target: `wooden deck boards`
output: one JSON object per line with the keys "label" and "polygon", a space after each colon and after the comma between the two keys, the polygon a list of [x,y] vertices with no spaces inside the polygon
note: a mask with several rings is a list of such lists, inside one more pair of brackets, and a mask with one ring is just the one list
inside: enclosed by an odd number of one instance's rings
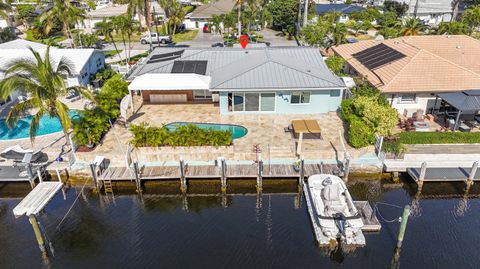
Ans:
{"label": "wooden deck boards", "polygon": [[55,181],[56,182],[41,182],[12,210],[16,218],[25,215],[37,215],[48,203],[53,197],[62,187],[64,183]]}
{"label": "wooden deck boards", "polygon": [[[147,166],[140,168],[140,176],[142,180],[179,179],[181,175],[179,166]],[[298,178],[300,173],[294,169],[293,165],[287,164],[277,164],[273,165],[264,165],[263,170],[262,177],[267,178]],[[197,165],[197,166],[186,164],[185,176],[187,179],[202,178],[221,178],[221,169],[215,165],[205,166]],[[226,174],[227,178],[256,178],[258,175],[258,164],[252,164],[242,165],[237,164],[233,165],[227,165],[226,170]],[[99,178],[99,180],[110,180],[114,181],[129,180],[134,180],[133,171],[126,167],[108,167]],[[332,173],[336,165],[304,164],[305,174],[305,178],[314,174],[319,174],[323,169],[323,173]]]}

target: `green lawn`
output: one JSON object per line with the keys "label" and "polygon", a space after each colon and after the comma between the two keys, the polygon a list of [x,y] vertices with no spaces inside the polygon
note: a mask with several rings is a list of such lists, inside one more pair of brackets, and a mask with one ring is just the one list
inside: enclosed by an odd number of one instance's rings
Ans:
{"label": "green lawn", "polygon": [[30,28],[26,33],[26,40],[34,42],[43,43],[47,43],[49,40],[53,42],[53,45],[57,44],[59,42],[66,40],[66,37],[61,34],[63,33],[57,33],[48,38],[44,39],[38,39],[34,38],[33,33],[33,32]]}
{"label": "green lawn", "polygon": [[399,141],[403,144],[456,144],[456,143],[460,144],[464,143],[467,144],[476,143],[480,143],[480,133],[476,132],[467,133],[465,132],[402,132],[399,137]]}
{"label": "green lawn", "polygon": [[186,30],[186,31],[179,33],[176,34],[172,36],[172,39],[174,43],[189,41],[194,39],[198,33],[198,30]]}
{"label": "green lawn", "polygon": [[118,54],[120,53],[124,50],[118,50],[118,53],[117,52],[116,50],[113,50],[109,51],[105,51],[104,53],[105,57],[111,57]]}

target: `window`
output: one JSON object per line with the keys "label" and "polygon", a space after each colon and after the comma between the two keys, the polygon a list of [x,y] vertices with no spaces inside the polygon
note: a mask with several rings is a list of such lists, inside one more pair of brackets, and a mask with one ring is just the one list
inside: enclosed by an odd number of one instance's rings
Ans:
{"label": "window", "polygon": [[261,93],[261,105],[260,110],[263,111],[275,111],[275,93]]}
{"label": "window", "polygon": [[245,111],[259,111],[259,104],[260,100],[259,93],[245,93]]}
{"label": "window", "polygon": [[416,94],[404,94],[400,95],[400,96],[398,100],[399,103],[415,103],[416,101]]}
{"label": "window", "polygon": [[291,104],[306,104],[310,103],[310,92],[293,91],[291,97]]}
{"label": "window", "polygon": [[339,97],[340,95],[340,90],[331,90],[330,93],[330,97]]}
{"label": "window", "polygon": [[270,93],[242,92],[228,94],[229,98],[229,111],[232,111],[232,107],[234,112],[241,112],[245,111],[250,112],[262,111],[266,112],[275,111],[275,93]]}
{"label": "window", "polygon": [[194,92],[194,98],[197,99],[210,99],[211,97],[211,92],[208,90],[196,90],[192,91]]}

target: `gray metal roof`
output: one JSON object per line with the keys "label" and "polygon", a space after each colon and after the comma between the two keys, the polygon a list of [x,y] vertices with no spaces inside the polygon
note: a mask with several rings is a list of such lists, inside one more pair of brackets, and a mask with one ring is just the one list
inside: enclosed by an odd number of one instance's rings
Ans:
{"label": "gray metal roof", "polygon": [[471,90],[467,91],[450,93],[446,93],[438,94],[439,97],[454,107],[461,111],[467,112],[480,111],[480,90]]}
{"label": "gray metal roof", "polygon": [[[206,75],[212,77],[211,89],[222,90],[245,89],[287,89],[310,88],[345,88],[343,81],[332,73],[327,67],[318,49],[307,47],[261,48],[240,49],[236,48],[209,48],[205,49],[187,48],[175,48],[159,48],[149,55],[145,62],[137,67],[129,77],[129,81],[138,76],[149,73],[171,73],[172,67],[175,60],[207,60]],[[184,50],[182,57],[172,60],[153,63],[147,63],[152,56]]]}

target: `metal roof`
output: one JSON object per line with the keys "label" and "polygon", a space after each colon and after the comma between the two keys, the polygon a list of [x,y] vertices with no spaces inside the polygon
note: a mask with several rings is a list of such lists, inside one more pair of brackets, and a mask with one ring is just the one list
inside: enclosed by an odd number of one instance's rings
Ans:
{"label": "metal roof", "polygon": [[[255,90],[264,89],[327,88],[345,88],[343,81],[332,73],[327,67],[318,49],[307,47],[291,47],[289,48],[252,48],[248,49],[226,48],[209,48],[205,49],[185,48],[160,48],[155,50],[143,64],[136,68],[130,76],[129,81],[140,75],[150,73],[171,73],[175,60],[208,61],[205,75],[212,77],[211,89],[218,90],[245,89]],[[180,58],[160,62],[148,63],[149,59],[157,55],[184,50]]]}
{"label": "metal roof", "polygon": [[232,10],[235,6],[236,2],[233,0],[221,0],[217,1],[214,1],[204,5],[200,6],[199,6],[191,13],[190,18],[210,18],[214,15],[219,15],[226,14],[232,11]]}
{"label": "metal roof", "polygon": [[480,90],[470,90],[468,91],[457,92],[451,93],[446,93],[438,94],[438,98],[439,97],[451,105],[459,110],[464,112],[466,111],[470,112],[475,111],[480,111]]}
{"label": "metal roof", "polygon": [[343,14],[349,14],[357,12],[360,12],[364,10],[364,8],[360,6],[344,4],[316,4],[316,13],[318,14],[322,14],[330,12],[339,12]]}

